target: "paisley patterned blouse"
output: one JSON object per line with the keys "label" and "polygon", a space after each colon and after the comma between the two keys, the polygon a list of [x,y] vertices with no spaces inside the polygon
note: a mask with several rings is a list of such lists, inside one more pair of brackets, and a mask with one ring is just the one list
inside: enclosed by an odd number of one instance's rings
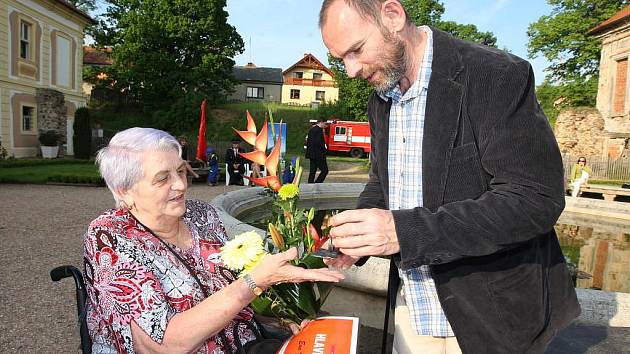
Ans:
{"label": "paisley patterned blouse", "polygon": [[[93,341],[93,353],[134,353],[130,322],[134,320],[155,342],[161,343],[169,321],[174,315],[189,309],[204,300],[205,296],[187,268],[149,231],[126,210],[117,209],[105,212],[90,224],[84,239],[84,258],[86,285],[88,296],[87,324]],[[228,237],[215,208],[204,202],[189,199],[186,203],[187,210],[183,218],[193,237],[193,246],[186,250],[170,245],[188,264],[202,283],[208,295],[217,292],[234,280],[234,276],[222,266],[219,251]],[[225,328],[223,332],[232,352],[236,351],[233,334],[235,327],[240,339],[243,343],[256,338],[246,325],[235,321],[251,321],[254,313],[247,306]],[[222,354],[226,352],[225,344],[218,335],[209,338],[207,342],[197,349],[196,353]]]}

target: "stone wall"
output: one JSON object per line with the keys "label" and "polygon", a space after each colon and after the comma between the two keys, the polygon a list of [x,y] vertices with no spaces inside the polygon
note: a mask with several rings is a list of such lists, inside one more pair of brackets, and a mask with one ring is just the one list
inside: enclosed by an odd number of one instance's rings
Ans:
{"label": "stone wall", "polygon": [[557,118],[554,131],[560,149],[563,154],[568,154],[574,156],[602,156],[604,151],[604,143],[606,140],[604,129],[604,119],[597,109],[593,108],[569,108],[561,112]]}
{"label": "stone wall", "polygon": [[67,110],[63,93],[52,89],[39,88],[36,90],[38,131],[56,130],[61,136],[59,156],[63,156],[65,152],[63,144],[68,140],[66,136],[67,132],[67,118],[66,114]]}

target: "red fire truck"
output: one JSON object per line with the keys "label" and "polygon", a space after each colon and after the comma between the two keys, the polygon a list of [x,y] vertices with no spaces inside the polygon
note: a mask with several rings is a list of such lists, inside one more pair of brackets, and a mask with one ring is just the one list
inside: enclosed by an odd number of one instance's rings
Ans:
{"label": "red fire truck", "polygon": [[[348,153],[353,157],[357,158],[362,157],[371,152],[370,131],[369,123],[365,122],[330,120],[324,132],[324,137],[328,152],[343,152]],[[317,121],[310,121],[314,124]]]}

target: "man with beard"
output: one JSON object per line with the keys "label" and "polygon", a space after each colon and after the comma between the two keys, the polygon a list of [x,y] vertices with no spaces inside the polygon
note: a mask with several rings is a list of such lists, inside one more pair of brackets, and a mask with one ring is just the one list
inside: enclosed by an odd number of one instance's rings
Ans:
{"label": "man with beard", "polygon": [[552,131],[536,100],[532,69],[526,61],[503,51],[457,39],[435,28],[413,25],[399,0],[325,0],[320,11],[320,26],[323,40],[332,55],[343,60],[348,76],[366,79],[376,88],[368,103],[372,150],[369,180],[359,199],[357,210],[342,212],[332,218],[331,242],[343,252],[339,258],[326,260],[329,265],[345,268],[365,261],[371,255],[391,256],[389,296],[396,298],[394,353],[542,353],[556,333],[580,313],[579,306],[553,226],[564,207],[562,160]]}

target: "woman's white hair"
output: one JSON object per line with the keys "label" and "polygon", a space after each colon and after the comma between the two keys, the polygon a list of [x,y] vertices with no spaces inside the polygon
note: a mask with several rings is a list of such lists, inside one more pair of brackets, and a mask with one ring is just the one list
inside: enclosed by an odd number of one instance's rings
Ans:
{"label": "woman's white hair", "polygon": [[133,127],[115,134],[106,147],[99,150],[96,156],[96,162],[99,167],[100,173],[114,197],[117,208],[125,208],[129,207],[119,197],[119,192],[131,189],[143,176],[142,156],[145,152],[153,150],[175,150],[180,156],[182,150],[181,146],[175,138],[166,132],[157,129],[149,128]]}

